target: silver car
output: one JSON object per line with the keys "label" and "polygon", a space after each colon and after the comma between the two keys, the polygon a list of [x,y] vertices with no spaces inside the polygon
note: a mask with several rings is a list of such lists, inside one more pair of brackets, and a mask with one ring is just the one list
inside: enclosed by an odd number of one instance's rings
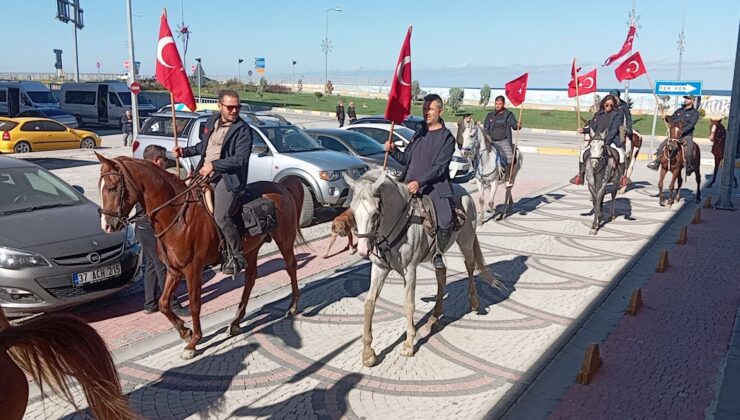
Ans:
{"label": "silver car", "polygon": [[18,114],[14,117],[36,117],[52,119],[70,128],[78,128],[78,122],[75,116],[65,112],[58,108],[37,108],[33,109],[29,109]]}
{"label": "silver car", "polygon": [[7,313],[15,316],[61,309],[109,296],[133,284],[140,262],[140,248],[131,227],[109,236],[101,230],[98,206],[83,196],[80,187],[73,188],[40,166],[18,159],[0,156],[0,270],[0,304]]}

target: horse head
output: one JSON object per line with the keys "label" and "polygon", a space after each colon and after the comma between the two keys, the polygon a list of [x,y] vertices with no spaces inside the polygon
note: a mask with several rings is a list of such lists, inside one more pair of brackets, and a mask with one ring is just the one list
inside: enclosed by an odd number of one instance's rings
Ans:
{"label": "horse head", "polygon": [[380,209],[381,188],[386,179],[391,180],[386,177],[386,172],[381,170],[371,170],[357,180],[355,180],[348,176],[344,175],[345,180],[353,191],[353,196],[351,204],[351,209],[355,219],[356,231],[356,235],[358,238],[358,253],[364,257],[368,256],[373,242],[379,226],[381,214]]}
{"label": "horse head", "polygon": [[682,136],[684,124],[684,121],[675,121],[670,124],[669,131],[668,140],[668,150],[672,152],[678,148],[678,143]]}
{"label": "horse head", "polygon": [[724,131],[724,127],[721,122],[723,118],[718,118],[720,119],[710,118],[711,124],[710,128],[709,141],[714,142],[717,136],[721,141],[721,137]]}
{"label": "horse head", "polygon": [[591,129],[589,135],[591,140],[589,145],[590,151],[590,155],[592,160],[592,164],[595,168],[597,160],[604,156],[605,150],[605,139],[607,135],[608,130],[601,132],[597,132]]}
{"label": "horse head", "polygon": [[130,185],[131,181],[126,179],[128,175],[128,171],[124,166],[123,161],[116,159],[109,159],[97,153],[95,153],[101,164],[101,171],[99,183],[99,187],[101,196],[101,207],[99,211],[101,218],[101,227],[104,232],[111,233],[124,229],[128,222],[128,216],[134,206],[140,199],[140,193]]}
{"label": "horse head", "polygon": [[469,158],[473,156],[477,153],[480,146],[480,140],[479,132],[480,128],[474,124],[464,124],[462,152],[464,157]]}

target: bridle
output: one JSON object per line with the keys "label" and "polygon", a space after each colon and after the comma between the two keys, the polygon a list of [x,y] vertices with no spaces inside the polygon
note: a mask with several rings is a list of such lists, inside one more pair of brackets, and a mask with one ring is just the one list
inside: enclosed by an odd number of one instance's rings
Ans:
{"label": "bridle", "polygon": [[[118,209],[114,212],[101,208],[98,209],[99,215],[103,215],[111,217],[115,220],[119,221],[122,225],[126,226],[140,218],[142,211],[138,211],[130,218],[123,212],[124,202],[124,196],[128,194],[128,189],[126,188],[127,180],[127,175],[130,176],[125,171],[123,164],[119,166],[123,169],[119,172],[113,171],[102,173],[100,177],[101,181],[107,176],[116,176],[121,178],[118,199]],[[131,187],[138,196],[142,194],[132,185]]]}
{"label": "bridle", "polygon": [[[379,201],[377,211],[372,217],[370,225],[370,230],[366,233],[358,233],[354,227],[354,234],[359,238],[368,239],[373,255],[386,262],[388,262],[384,257],[399,240],[403,232],[408,226],[413,218],[409,217],[403,217],[407,213],[414,196],[410,196],[406,202],[399,216],[395,221],[388,234],[389,235],[380,235],[379,230],[381,220],[383,216],[382,211],[382,197],[377,195]],[[398,224],[405,218],[405,222],[401,229],[394,235],[393,234],[400,225]]]}

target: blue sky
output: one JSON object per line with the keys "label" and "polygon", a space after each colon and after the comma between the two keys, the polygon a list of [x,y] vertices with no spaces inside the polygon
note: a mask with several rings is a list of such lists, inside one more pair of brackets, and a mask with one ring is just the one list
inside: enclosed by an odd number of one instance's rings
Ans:
{"label": "blue sky", "polygon": [[[344,11],[329,13],[329,36],[334,48],[328,59],[330,76],[378,77],[390,79],[407,26],[413,25],[412,47],[413,75],[424,86],[498,86],[529,70],[531,87],[563,87],[568,83],[570,62],[575,55],[585,70],[601,64],[605,58],[620,48],[625,37],[631,0],[588,1],[554,0],[399,1],[319,0],[313,1],[133,0],[136,59],[142,62],[142,74],[153,74],[159,18],[165,6],[174,32],[182,17],[180,4],[184,4],[184,20],[192,32],[187,61],[191,65],[194,57],[201,57],[207,75],[237,75],[237,58],[244,58],[243,77],[258,55],[266,58],[268,75],[290,78],[291,60],[297,60],[296,75],[324,76],[324,56],[320,46],[325,34],[326,8],[339,7]],[[676,44],[685,8],[686,34],[682,79],[703,80],[705,89],[730,89],[740,16],[740,0],[670,1],[636,0],[640,27],[635,45],[645,61],[653,79],[675,79],[678,56]],[[63,49],[65,71],[73,71],[73,38],[71,25],[55,20],[55,0],[18,0],[0,2],[0,39],[12,42],[4,42],[0,72],[53,72],[53,48]],[[85,28],[78,32],[80,72],[96,72],[95,62],[101,61],[101,72],[123,73],[122,62],[128,58],[125,0],[80,0],[85,14]],[[605,88],[617,86],[612,67],[599,69],[599,86]],[[633,82],[633,87],[648,88],[645,77]]]}

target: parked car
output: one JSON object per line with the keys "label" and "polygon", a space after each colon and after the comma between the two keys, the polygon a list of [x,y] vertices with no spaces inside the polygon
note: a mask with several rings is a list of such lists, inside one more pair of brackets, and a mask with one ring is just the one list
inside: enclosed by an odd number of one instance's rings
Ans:
{"label": "parked car", "polygon": [[65,112],[58,108],[33,108],[20,113],[15,117],[35,117],[52,119],[70,128],[78,128],[78,123],[74,115]]}
{"label": "parked car", "polygon": [[[366,135],[372,138],[379,143],[384,144],[388,139],[391,125],[383,123],[365,123],[361,124],[353,124],[342,128],[346,130],[358,132]],[[450,179],[458,178],[463,179],[469,175],[471,165],[469,160],[462,156],[457,148],[449,166]],[[396,126],[393,133],[394,143],[400,150],[404,150],[411,140],[415,132],[404,126],[400,127]]]}
{"label": "parked car", "polygon": [[[249,163],[248,182],[263,181],[272,181],[277,182],[289,175],[295,175],[303,181],[304,189],[304,199],[301,212],[301,226],[307,226],[313,219],[315,208],[321,206],[342,208],[348,206],[351,200],[350,189],[343,177],[344,173],[356,179],[368,170],[368,166],[355,157],[325,149],[298,127],[283,123],[273,117],[258,117],[258,123],[245,119],[253,131],[253,147]],[[172,113],[157,113],[148,118],[144,123],[133,145],[133,157],[142,159],[144,147],[151,144],[159,144],[171,152],[173,144]],[[189,112],[175,112],[175,119],[180,147],[193,146],[205,138],[204,131],[208,116]],[[200,156],[181,159],[183,172],[187,172],[197,166]]]}
{"label": "parked car", "polygon": [[[175,103],[175,112],[190,112],[189,108],[188,108],[182,103]],[[159,113],[164,112],[169,112],[172,108],[172,104],[167,104],[161,107],[155,111]],[[251,112],[251,106],[245,102],[241,102],[241,112]],[[212,111],[217,109],[217,105],[214,101],[214,103],[210,103],[207,105],[211,105],[214,107]],[[197,110],[201,112],[208,110]]]}
{"label": "parked car", "polygon": [[83,148],[95,148],[101,146],[101,139],[96,133],[89,131],[69,128],[56,121],[45,118],[0,118],[0,153],[26,153],[34,151]]}
{"label": "parked car", "polygon": [[[311,128],[304,131],[312,137],[324,148],[357,157],[364,162],[370,167],[382,167],[385,159],[385,152],[383,146],[373,139],[368,136],[358,132],[333,128]],[[392,157],[388,156],[386,173],[398,181],[403,171],[404,167]]]}
{"label": "parked car", "polygon": [[100,229],[99,207],[83,196],[81,187],[72,187],[40,166],[23,160],[0,156],[0,288],[0,305],[9,314],[16,315],[57,310],[106,297],[132,285],[140,265],[140,247],[130,225],[123,231],[108,235]]}
{"label": "parked car", "polygon": [[[125,82],[114,81],[106,82],[84,83],[64,83],[58,92],[61,109],[75,116],[80,127],[86,124],[93,124],[113,126],[121,128],[121,119],[126,109],[130,109],[132,105],[131,98],[131,93]],[[137,106],[140,117],[146,117],[155,111],[154,105],[143,95],[139,95],[137,99]]]}
{"label": "parked car", "polygon": [[0,81],[0,115],[12,116],[16,116],[23,111],[34,108],[58,108],[60,105],[47,86],[39,82],[31,81]]}
{"label": "parked car", "polygon": [[[368,116],[362,117],[356,120],[353,124],[364,124],[368,123],[375,124],[391,124],[391,121],[385,119],[384,115],[376,115],[372,116]],[[411,115],[406,118],[403,123],[403,126],[407,127],[415,132],[422,128],[425,120],[421,117]]]}

